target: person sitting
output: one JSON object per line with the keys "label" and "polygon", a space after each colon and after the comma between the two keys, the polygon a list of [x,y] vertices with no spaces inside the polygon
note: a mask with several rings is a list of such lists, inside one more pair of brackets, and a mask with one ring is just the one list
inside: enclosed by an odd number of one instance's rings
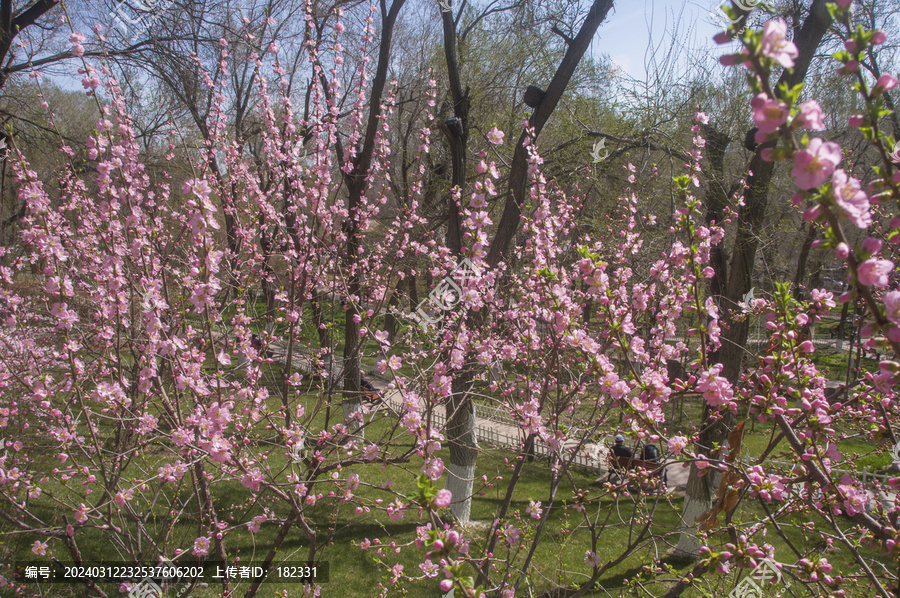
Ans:
{"label": "person sitting", "polygon": [[368,401],[375,402],[380,400],[379,393],[375,386],[363,376],[361,374],[360,379],[360,390],[364,392],[363,399]]}
{"label": "person sitting", "polygon": [[652,444],[649,444],[642,447],[640,456],[641,460],[657,463],[659,462],[660,454],[659,450],[657,446]]}
{"label": "person sitting", "polygon": [[612,449],[613,454],[617,457],[622,457],[631,458],[633,455],[631,449],[624,445],[624,437],[620,434],[615,435],[615,444]]}

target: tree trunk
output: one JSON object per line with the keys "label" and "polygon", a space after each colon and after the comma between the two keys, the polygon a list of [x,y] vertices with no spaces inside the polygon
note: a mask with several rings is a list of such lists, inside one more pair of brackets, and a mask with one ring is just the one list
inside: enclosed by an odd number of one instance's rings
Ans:
{"label": "tree trunk", "polygon": [[344,226],[346,241],[345,269],[348,274],[348,294],[356,299],[345,301],[345,332],[343,360],[342,364],[344,396],[342,407],[344,419],[351,431],[357,431],[361,423],[360,411],[362,404],[360,389],[360,332],[359,311],[355,302],[360,299],[361,277],[359,254],[360,243],[359,214],[363,196],[367,188],[381,116],[381,102],[385,88],[390,60],[392,34],[399,13],[406,0],[394,0],[386,13],[384,1],[382,5],[382,31],[377,65],[369,101],[369,113],[361,150],[356,156],[352,170],[345,177],[348,190],[348,218]]}
{"label": "tree trunk", "polygon": [[[453,495],[452,511],[455,517],[464,523],[469,521],[477,448],[474,405],[467,393],[472,372],[464,370],[456,375],[452,383],[453,393],[447,408],[447,437],[450,447],[447,487]],[[442,129],[448,139],[452,161],[452,185],[463,190],[466,180],[466,149],[469,103],[468,92],[463,92],[456,52],[456,23],[450,10],[442,13],[445,55],[447,61],[450,86],[454,104],[454,117],[443,124]],[[613,5],[613,0],[595,0],[577,36],[568,40],[569,47],[549,86],[542,103],[536,107],[529,123],[536,137],[554,110],[597,29]],[[524,143],[526,135],[523,131],[515,151],[510,177],[513,196],[507,200],[499,227],[487,260],[490,267],[496,265],[507,252],[520,220],[520,210],[525,198],[528,172],[527,153]],[[458,205],[450,199],[447,242],[453,254],[460,257],[462,235]]]}
{"label": "tree trunk", "polygon": [[803,243],[799,257],[793,285],[793,294],[795,298],[799,300],[803,299],[803,293],[801,290],[801,286],[806,277],[807,266],[811,249],[817,233],[815,225],[808,223],[809,228]]}
{"label": "tree trunk", "polygon": [[[772,147],[771,142],[757,146],[749,166],[748,188],[745,194],[745,204],[739,212],[737,230],[727,282],[726,293],[719,304],[723,319],[728,325],[722,335],[722,346],[711,359],[723,365],[722,374],[733,383],[738,382],[742,370],[741,366],[749,331],[748,320],[736,321],[730,316],[739,310],[738,304],[751,288],[756,253],[769,197],[768,193],[774,167],[774,163],[764,161],[761,156],[764,149]],[[825,0],[814,0],[808,17],[794,40],[799,54],[793,70],[784,72],[779,81],[791,87],[803,81],[818,47],[831,22]],[[679,552],[696,556],[699,548],[694,523],[691,518],[709,508],[716,486],[699,477],[699,470],[692,466],[689,478],[682,518],[687,529],[683,529],[678,548]],[[710,417],[712,411],[705,404],[703,420],[696,450],[712,457],[711,448],[714,444],[722,445],[734,420],[730,412],[714,423]]]}
{"label": "tree trunk", "polygon": [[468,523],[470,518],[476,459],[478,450],[475,412],[474,405],[468,393],[471,372],[464,370],[457,373],[452,382],[452,394],[446,408],[448,422],[446,431],[450,450],[450,455],[446,488],[452,493],[451,513],[462,524]]}
{"label": "tree trunk", "polygon": [[[452,494],[451,511],[456,519],[464,524],[469,522],[477,453],[477,438],[474,405],[468,391],[471,373],[465,369],[455,374],[452,383],[452,395],[446,407],[447,413],[446,435],[450,450],[450,457],[448,467],[447,488]],[[467,90],[463,93],[456,49],[457,40],[456,23],[452,11],[441,10],[445,55],[454,113],[441,127],[447,139],[452,160],[451,187],[459,190],[461,198],[465,188],[467,171],[466,149],[469,129],[468,116],[470,102]],[[458,261],[462,256],[462,236],[460,210],[451,192],[448,204],[447,246]]]}
{"label": "tree trunk", "polygon": [[415,274],[411,274],[411,275],[407,277],[408,283],[408,289],[411,307],[414,308],[419,304],[419,301],[417,289],[417,279]]}
{"label": "tree trunk", "polygon": [[[529,121],[535,140],[558,104],[575,70],[587,49],[597,30],[614,4],[613,0],[595,0],[588,13],[577,35],[573,38],[567,39],[568,48],[546,91],[542,100],[535,109]],[[499,263],[507,254],[520,223],[521,209],[525,201],[528,184],[528,151],[524,144],[529,135],[523,130],[516,147],[510,171],[510,179],[509,186],[511,194],[506,201],[496,235],[491,245],[487,260],[488,265],[492,267]]]}
{"label": "tree trunk", "polygon": [[[701,545],[697,537],[696,519],[712,507],[713,495],[717,488],[719,475],[709,470],[701,477],[701,472],[696,465],[692,463],[686,489],[684,510],[681,516],[682,524],[681,534],[676,549],[677,554],[695,557],[698,553]],[[723,419],[710,425],[710,416],[712,412],[708,404],[705,404],[703,414],[703,421],[707,426],[702,429],[696,452],[704,454],[708,457],[718,457],[712,450],[713,443],[720,445],[727,437],[728,431],[731,426]]]}
{"label": "tree trunk", "polygon": [[384,318],[384,329],[387,333],[389,342],[393,342],[398,326],[397,319],[395,313],[400,304],[400,286],[399,283],[393,292],[391,298],[388,303]]}

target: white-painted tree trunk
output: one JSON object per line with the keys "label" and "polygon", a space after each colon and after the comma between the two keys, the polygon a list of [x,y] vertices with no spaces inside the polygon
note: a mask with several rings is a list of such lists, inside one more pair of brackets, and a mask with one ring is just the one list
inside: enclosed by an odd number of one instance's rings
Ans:
{"label": "white-painted tree trunk", "polygon": [[698,529],[696,521],[700,516],[712,507],[713,488],[718,486],[718,476],[711,472],[707,472],[701,477],[695,464],[692,464],[685,496],[684,508],[681,516],[682,522],[681,534],[675,552],[679,555],[699,558],[700,542],[697,537]]}
{"label": "white-painted tree trunk", "polygon": [[447,467],[447,482],[446,487],[452,494],[452,501],[450,507],[451,511],[454,516],[460,523],[465,524],[470,521],[471,509],[471,499],[473,492],[473,488],[475,473],[475,465],[460,465],[450,462]]}
{"label": "white-painted tree trunk", "polygon": [[684,510],[682,516],[682,526],[681,533],[678,544],[676,548],[677,553],[683,555],[698,556],[701,545],[697,537],[697,524],[693,522],[711,507],[711,501],[704,501],[701,499],[691,498],[686,495]]}

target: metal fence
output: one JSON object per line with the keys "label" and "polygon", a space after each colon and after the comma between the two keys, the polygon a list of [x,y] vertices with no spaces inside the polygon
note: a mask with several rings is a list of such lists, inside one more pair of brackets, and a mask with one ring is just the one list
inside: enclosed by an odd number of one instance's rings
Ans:
{"label": "metal fence", "polygon": [[[478,441],[488,445],[520,451],[524,450],[525,440],[520,434],[513,434],[491,425],[487,422],[476,417],[475,433]],[[570,447],[560,451],[560,457],[572,467],[597,471],[599,466],[598,460],[593,456],[582,451],[572,452],[578,442],[573,441]],[[534,446],[534,457],[539,458],[550,458],[555,452],[543,442],[535,441]],[[445,414],[435,411],[431,415],[432,424],[439,427],[446,425],[447,419]],[[508,424],[515,425],[514,420],[507,415]],[[477,413],[483,418],[483,413],[479,405]]]}

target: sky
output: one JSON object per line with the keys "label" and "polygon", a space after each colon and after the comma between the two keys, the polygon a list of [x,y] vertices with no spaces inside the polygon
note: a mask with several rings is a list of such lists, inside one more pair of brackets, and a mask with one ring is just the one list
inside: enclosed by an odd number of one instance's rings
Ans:
{"label": "sky", "polygon": [[643,81],[646,77],[645,59],[652,40],[653,47],[659,47],[660,56],[668,54],[670,42],[674,40],[680,50],[704,48],[711,52],[722,53],[714,48],[711,38],[715,33],[725,29],[723,24],[716,25],[717,19],[724,18],[718,10],[721,0],[619,0],[600,28],[591,48],[595,54],[604,53],[626,74]]}

